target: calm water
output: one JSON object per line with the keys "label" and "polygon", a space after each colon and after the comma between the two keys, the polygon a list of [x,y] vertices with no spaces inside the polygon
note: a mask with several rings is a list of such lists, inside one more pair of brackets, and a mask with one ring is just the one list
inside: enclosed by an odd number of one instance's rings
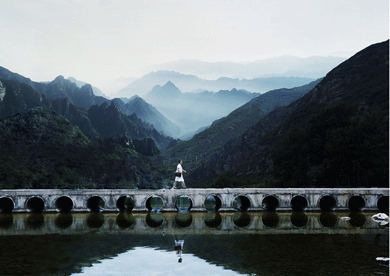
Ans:
{"label": "calm water", "polygon": [[[389,257],[389,228],[371,220],[372,213],[259,213],[111,213],[55,214],[0,214],[0,275],[177,275],[389,275],[388,263],[378,262],[376,257]],[[175,248],[175,239],[185,241],[181,254],[182,262],[178,262],[179,257]]]}

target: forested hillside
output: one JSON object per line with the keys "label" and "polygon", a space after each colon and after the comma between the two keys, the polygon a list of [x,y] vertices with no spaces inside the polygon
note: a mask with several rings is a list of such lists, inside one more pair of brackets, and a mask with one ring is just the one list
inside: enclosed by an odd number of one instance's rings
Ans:
{"label": "forested hillside", "polygon": [[161,178],[155,169],[151,167],[149,159],[136,152],[133,142],[129,139],[101,139],[94,141],[85,136],[79,128],[74,126],[66,119],[42,108],[29,109],[16,115],[0,120],[0,183],[0,189],[58,188],[161,188]]}

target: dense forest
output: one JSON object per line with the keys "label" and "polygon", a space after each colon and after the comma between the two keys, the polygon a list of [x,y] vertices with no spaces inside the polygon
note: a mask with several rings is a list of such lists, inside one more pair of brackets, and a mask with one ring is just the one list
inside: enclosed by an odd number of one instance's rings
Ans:
{"label": "dense forest", "polygon": [[0,189],[68,188],[76,189],[87,188],[161,188],[162,180],[160,175],[156,169],[152,167],[150,160],[145,156],[135,150],[135,145],[138,141],[126,137],[91,139],[86,136],[78,127],[73,125],[63,116],[54,114],[43,107],[37,107],[25,111],[16,115],[0,120],[0,180]]}

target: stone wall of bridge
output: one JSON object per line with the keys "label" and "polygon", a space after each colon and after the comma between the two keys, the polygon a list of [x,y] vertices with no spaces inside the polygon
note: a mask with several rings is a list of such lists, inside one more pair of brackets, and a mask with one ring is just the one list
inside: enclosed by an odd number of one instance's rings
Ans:
{"label": "stone wall of bridge", "polygon": [[170,190],[162,189],[158,190],[94,189],[77,190],[57,189],[45,190],[41,189],[31,190],[0,190],[0,212],[53,212],[70,211],[74,212],[97,211],[115,212],[120,211],[176,211],[182,208],[187,208],[191,211],[206,211],[209,204],[215,211],[230,211],[234,210],[245,211],[255,211],[274,210],[279,211],[300,210],[309,211],[334,210],[388,210],[389,188],[381,188],[335,189],[327,188],[295,188],[277,189],[245,188],[227,189],[180,189]]}

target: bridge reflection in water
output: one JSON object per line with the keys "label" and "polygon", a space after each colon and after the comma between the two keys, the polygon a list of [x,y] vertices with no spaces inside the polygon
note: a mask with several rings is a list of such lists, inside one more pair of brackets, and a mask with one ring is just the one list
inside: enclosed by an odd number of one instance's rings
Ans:
{"label": "bridge reflection in water", "polygon": [[302,212],[233,212],[229,213],[209,212],[188,212],[166,213],[151,212],[145,213],[131,213],[127,212],[113,213],[106,213],[93,212],[89,213],[0,213],[0,235],[34,235],[57,234],[80,234],[95,230],[101,232],[131,234],[178,234],[182,233],[199,234],[296,234],[304,233],[309,234],[319,234],[324,233],[333,234],[376,233],[385,227],[371,220],[372,212],[313,212],[308,213]]}

